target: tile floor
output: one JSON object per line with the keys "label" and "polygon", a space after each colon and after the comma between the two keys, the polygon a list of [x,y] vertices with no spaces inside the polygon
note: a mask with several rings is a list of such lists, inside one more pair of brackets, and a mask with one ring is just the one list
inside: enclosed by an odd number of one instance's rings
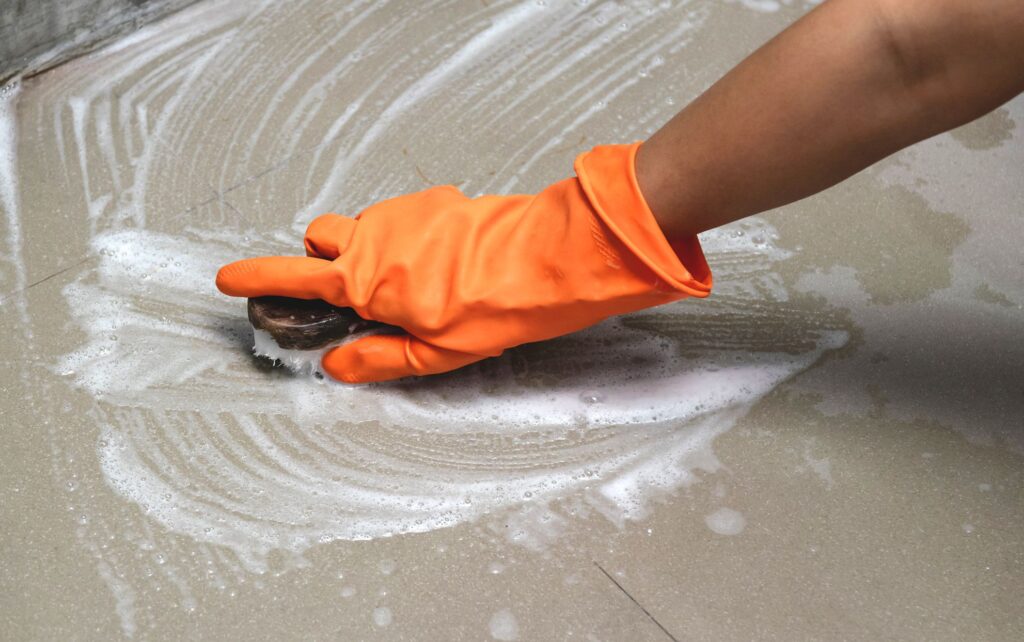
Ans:
{"label": "tile floor", "polygon": [[644,138],[740,58],[809,8],[804,2],[332,2],[246,3],[206,0],[101,51],[25,81],[0,102],[0,320],[10,355],[0,377],[1,632],[4,639],[436,639],[440,640],[927,639],[1014,640],[1024,635],[1020,596],[1024,590],[1024,211],[1024,100],[1017,99],[984,119],[895,156],[826,193],[704,238],[718,289],[712,298],[637,314],[572,337],[511,351],[500,359],[428,382],[351,389],[289,374],[250,357],[243,307],[216,294],[211,279],[219,263],[257,253],[297,252],[304,223],[321,211],[355,212],[376,200],[445,182],[470,194],[528,192],[569,174],[574,155],[594,144]]}

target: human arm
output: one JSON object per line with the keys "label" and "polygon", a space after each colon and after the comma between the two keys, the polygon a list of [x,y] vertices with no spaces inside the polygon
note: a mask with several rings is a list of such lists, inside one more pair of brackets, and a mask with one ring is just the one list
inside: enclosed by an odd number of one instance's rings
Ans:
{"label": "human arm", "polygon": [[[453,187],[439,187],[371,205],[355,219],[330,213],[314,220],[306,234],[307,257],[260,257],[227,265],[217,274],[217,287],[231,296],[275,295],[324,300],[354,309],[363,317],[401,327],[404,333],[360,339],[330,351],[323,359],[324,370],[336,379],[357,383],[444,372],[499,354],[506,348],[575,331],[614,315],[710,293],[711,279],[696,233],[819,191],[900,148],[984,113],[1021,90],[1022,52],[1014,47],[1023,22],[1013,0],[981,2],[1001,19],[974,15],[969,0],[931,0],[934,5],[961,12],[954,21],[922,8],[929,0],[832,0],[751,56],[642,145],[605,145],[578,156],[574,175],[532,195],[466,197]],[[924,48],[933,29],[936,41],[954,43],[958,56]]]}
{"label": "human arm", "polygon": [[1024,90],[1024,3],[1019,0],[830,0],[803,17],[740,63],[645,142],[638,153],[636,172],[641,191],[668,238],[689,236],[809,196],[838,182],[902,148],[981,116]]}

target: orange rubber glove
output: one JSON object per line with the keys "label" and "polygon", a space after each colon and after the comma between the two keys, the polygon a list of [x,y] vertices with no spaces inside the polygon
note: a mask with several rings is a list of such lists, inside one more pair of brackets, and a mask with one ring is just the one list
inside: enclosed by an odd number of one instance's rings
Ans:
{"label": "orange rubber glove", "polygon": [[557,182],[536,195],[486,196],[470,199],[453,186],[436,187],[373,204],[354,219],[334,214],[321,215],[311,223],[304,238],[308,257],[264,257],[238,261],[220,269],[216,286],[227,295],[245,297],[276,295],[307,299],[318,298],[353,309],[362,317],[402,327],[408,334],[367,336],[329,351],[321,362],[326,373],[344,382],[359,383],[446,372],[503,352],[506,348],[574,332],[612,316],[711,292],[712,277],[696,236],[669,244],[639,191],[633,166],[639,143],[631,145],[599,146],[576,157],[576,177]]}

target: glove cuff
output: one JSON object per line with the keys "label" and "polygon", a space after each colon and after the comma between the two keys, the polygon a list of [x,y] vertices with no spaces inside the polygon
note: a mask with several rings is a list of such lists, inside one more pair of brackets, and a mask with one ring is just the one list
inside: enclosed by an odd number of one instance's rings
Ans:
{"label": "glove cuff", "polygon": [[693,236],[669,243],[640,191],[635,174],[635,158],[641,142],[629,145],[598,146],[576,157],[574,167],[580,183],[596,213],[615,236],[661,279],[673,288],[694,297],[705,297],[711,292],[712,276],[697,237]]}

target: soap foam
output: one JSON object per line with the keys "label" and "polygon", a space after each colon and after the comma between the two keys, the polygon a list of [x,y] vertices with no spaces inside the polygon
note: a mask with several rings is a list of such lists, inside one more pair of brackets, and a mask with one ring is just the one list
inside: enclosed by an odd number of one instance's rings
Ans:
{"label": "soap foam", "polygon": [[746,518],[739,511],[726,507],[722,507],[705,517],[705,522],[708,528],[719,535],[733,536],[742,533],[746,526]]}
{"label": "soap foam", "polygon": [[270,333],[264,330],[253,328],[253,354],[260,357],[264,357],[282,365],[299,374],[310,374],[323,376],[321,361],[325,353],[333,348],[334,344],[315,350],[286,349],[279,346]]}
{"label": "soap foam", "polygon": [[511,610],[506,608],[499,611],[493,614],[488,625],[492,639],[503,641],[513,641],[519,639],[519,629],[518,622]]}
{"label": "soap foam", "polygon": [[321,363],[324,355],[331,350],[367,336],[391,332],[388,328],[363,330],[327,344],[317,349],[290,349],[282,348],[268,331],[261,329],[253,328],[253,354],[270,360],[274,363],[285,367],[297,374],[310,374],[319,379],[329,376],[323,371]]}
{"label": "soap foam", "polygon": [[[559,533],[559,505],[574,496],[614,522],[645,517],[652,498],[694,481],[693,470],[718,468],[710,444],[770,390],[846,340],[841,330],[801,325],[791,310],[760,307],[766,299],[782,305],[788,293],[769,267],[786,254],[774,247],[772,227],[757,220],[706,237],[706,250],[718,260],[720,289],[713,299],[682,302],[606,322],[574,335],[521,348],[441,377],[355,387],[314,378],[322,351],[283,351],[259,330],[256,351],[282,360],[304,374],[262,370],[248,353],[251,333],[241,304],[217,293],[211,275],[236,252],[228,235],[189,233],[175,236],[134,229],[95,237],[99,266],[64,288],[69,307],[90,339],[57,367],[98,399],[96,413],[102,424],[101,467],[109,485],[171,531],[232,549],[248,569],[261,570],[274,549],[299,554],[313,544],[337,539],[356,540],[432,530],[495,515],[518,526],[508,537],[527,547],[542,548]],[[773,315],[786,324],[796,347],[742,339],[773,321]],[[250,238],[253,254],[286,252],[275,238]]]}
{"label": "soap foam", "polygon": [[[4,214],[6,247],[0,258],[10,266],[11,272],[9,280],[7,275],[0,271],[0,295],[24,290],[27,285],[26,269],[23,255],[19,187],[17,171],[17,158],[18,132],[16,106],[21,89],[19,78],[0,87],[0,209]],[[19,312],[27,327],[27,317],[24,302],[19,300]]]}
{"label": "soap foam", "polygon": [[[126,635],[153,622],[145,588],[172,588],[186,611],[196,603],[181,576],[201,578],[226,594],[251,571],[302,567],[306,549],[319,543],[423,532],[474,521],[524,547],[543,548],[572,526],[577,514],[597,513],[616,523],[643,518],[658,495],[696,481],[698,471],[718,468],[711,444],[765,394],[846,340],[837,323],[792,305],[774,266],[785,258],[770,227],[756,221],[702,235],[719,285],[710,300],[688,301],[607,322],[571,337],[519,348],[459,372],[414,382],[352,387],[313,378],[313,356],[299,375],[252,357],[253,336],[242,304],[217,294],[212,281],[218,266],[244,256],[301,252],[301,233],[310,217],[325,210],[346,211],[435,182],[457,182],[467,194],[527,192],[567,175],[574,154],[593,144],[639,139],[668,117],[705,72],[682,51],[715,8],[709,3],[468,4],[446,28],[424,30],[420,22],[436,5],[394,7],[385,3],[337,3],[307,39],[283,39],[309,16],[305,3],[208,1],[193,6],[89,56],[86,70],[74,61],[33,86],[32,127],[54,130],[69,197],[78,193],[96,266],[64,287],[69,311],[82,334],[81,343],[53,368],[93,399],[87,415],[99,425],[97,452],[102,480],[76,440],[52,428],[56,467],[81,471],[72,503],[83,520],[75,531],[116,598]],[[16,166],[0,176],[16,195]],[[280,211],[296,212],[294,221],[281,221]],[[205,229],[181,231],[190,220]],[[126,502],[109,502],[110,488]]]}

